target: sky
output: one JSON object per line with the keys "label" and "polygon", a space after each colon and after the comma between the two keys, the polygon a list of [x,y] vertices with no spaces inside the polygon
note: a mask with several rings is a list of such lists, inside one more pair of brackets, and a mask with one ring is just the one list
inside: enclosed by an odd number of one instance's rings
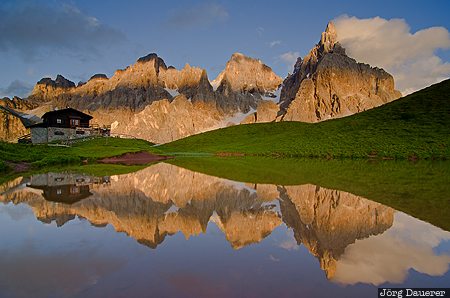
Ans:
{"label": "sky", "polygon": [[221,1],[199,0],[174,1],[72,0],[41,0],[19,1],[1,0],[0,8],[0,96],[26,96],[36,82],[43,77],[55,78],[58,73],[76,83],[89,79],[93,74],[104,73],[111,76],[116,69],[124,68],[149,53],[155,52],[168,64],[181,69],[186,63],[206,69],[211,81],[218,75],[234,52],[238,52],[260,59],[283,78],[291,71],[297,57],[306,55],[318,41],[328,22],[334,20],[342,43],[350,56],[358,61],[381,67],[393,74],[399,90],[406,94],[446,78],[450,77],[450,20],[448,16],[450,1],[355,1],[351,0],[333,1],[265,1]]}

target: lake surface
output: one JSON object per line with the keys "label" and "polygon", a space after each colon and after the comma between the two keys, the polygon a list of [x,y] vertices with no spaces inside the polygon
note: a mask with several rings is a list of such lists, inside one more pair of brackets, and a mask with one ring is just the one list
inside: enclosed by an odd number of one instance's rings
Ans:
{"label": "lake surface", "polygon": [[[212,176],[167,163],[159,163],[133,173],[100,177],[70,173],[49,173],[17,178],[0,186],[0,297],[376,297],[377,287],[448,287],[450,283],[450,232],[386,205],[346,191],[333,189],[314,184],[248,183]],[[435,221],[446,227],[449,217]],[[406,205],[407,210],[421,209]],[[397,195],[386,191],[386,196]]]}

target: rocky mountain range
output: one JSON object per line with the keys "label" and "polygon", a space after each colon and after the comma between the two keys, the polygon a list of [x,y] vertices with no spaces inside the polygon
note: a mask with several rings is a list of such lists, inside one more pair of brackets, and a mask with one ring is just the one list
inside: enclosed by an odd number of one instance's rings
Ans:
{"label": "rocky mountain range", "polygon": [[[214,81],[209,80],[206,70],[188,65],[179,70],[167,65],[164,60],[154,53],[138,59],[136,63],[124,69],[117,70],[111,78],[103,74],[95,74],[86,82],[74,83],[59,75],[54,79],[44,78],[36,84],[30,96],[24,100],[16,98],[12,108],[9,98],[0,100],[0,108],[6,105],[10,109],[0,109],[3,118],[0,130],[0,139],[12,141],[27,131],[22,124],[27,115],[41,116],[44,112],[57,108],[72,107],[94,115],[94,122],[100,125],[111,125],[112,133],[131,135],[157,143],[164,143],[194,134],[234,124],[279,121],[296,121],[315,122],[348,115],[369,109],[399,98],[401,94],[395,90],[393,77],[381,69],[357,62],[346,55],[338,40],[333,24],[329,23],[319,42],[304,59],[298,58],[294,71],[284,81],[261,61],[238,53],[232,55],[225,68]],[[10,113],[11,108],[26,115],[21,117]]]}

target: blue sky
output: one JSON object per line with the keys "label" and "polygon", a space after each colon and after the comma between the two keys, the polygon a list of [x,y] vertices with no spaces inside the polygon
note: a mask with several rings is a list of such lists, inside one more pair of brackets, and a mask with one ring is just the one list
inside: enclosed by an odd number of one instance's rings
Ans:
{"label": "blue sky", "polygon": [[[261,59],[283,78],[287,74],[291,61],[279,57],[286,53],[305,55],[318,40],[328,21],[343,15],[354,16],[360,19],[378,17],[385,19],[400,18],[405,20],[412,32],[435,26],[450,28],[450,1],[286,1],[282,0],[272,1],[125,1],[116,0],[102,1],[89,0],[55,1],[6,1],[0,4],[0,62],[2,71],[0,75],[0,96],[22,94],[42,77],[60,74],[76,82],[87,79],[95,73],[105,73],[109,76],[117,69],[133,63],[139,57],[154,51],[165,60],[166,64],[181,68],[187,63],[207,69],[209,78],[213,79],[222,70],[232,53],[239,52]],[[434,51],[444,64],[450,60],[450,50],[437,48]]]}

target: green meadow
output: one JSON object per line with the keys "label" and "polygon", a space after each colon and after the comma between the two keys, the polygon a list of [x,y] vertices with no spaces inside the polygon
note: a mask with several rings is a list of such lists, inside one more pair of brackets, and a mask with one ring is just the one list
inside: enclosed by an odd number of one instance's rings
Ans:
{"label": "green meadow", "polygon": [[106,138],[97,138],[73,144],[71,147],[62,147],[42,145],[19,144],[15,144],[0,142],[0,170],[7,171],[8,169],[7,163],[29,163],[33,169],[37,169],[57,165],[69,165],[67,164],[79,165],[84,161],[91,163],[102,158],[115,156],[130,152],[146,151],[153,153],[160,153],[159,149],[153,148],[153,144],[144,140],[134,139]]}

